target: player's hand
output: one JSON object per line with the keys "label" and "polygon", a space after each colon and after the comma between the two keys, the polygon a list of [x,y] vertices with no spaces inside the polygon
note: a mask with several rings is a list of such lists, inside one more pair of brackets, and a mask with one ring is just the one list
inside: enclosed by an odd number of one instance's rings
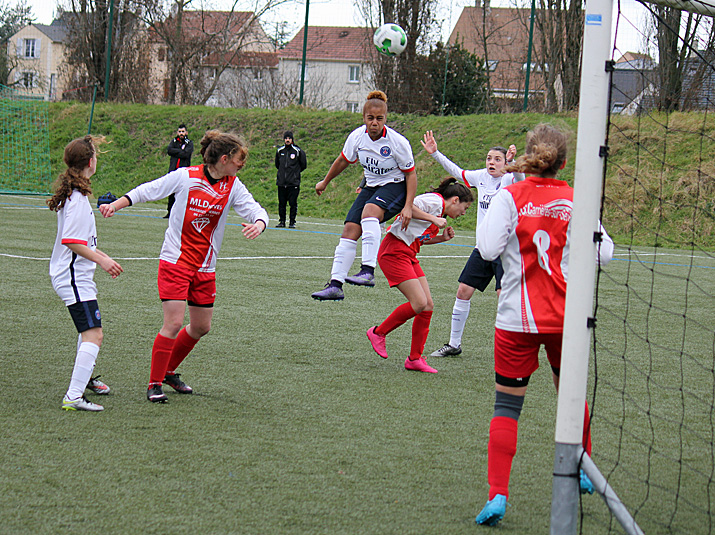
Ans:
{"label": "player's hand", "polygon": [[406,230],[412,218],[412,205],[409,206],[405,206],[400,213],[401,225],[402,230]]}
{"label": "player's hand", "polygon": [[122,267],[118,263],[108,256],[104,255],[105,256],[100,255],[101,257],[98,263],[103,270],[110,274],[112,278],[117,278],[123,271]]}
{"label": "player's hand", "polygon": [[424,139],[420,141],[422,145],[429,154],[432,154],[437,151],[437,144],[435,139],[431,130],[424,133]]}
{"label": "player's hand", "polygon": [[103,204],[99,206],[99,210],[105,219],[106,218],[112,217],[116,212],[116,211],[112,204],[108,203],[109,204]]}
{"label": "player's hand", "polygon": [[325,180],[322,180],[316,184],[315,189],[317,195],[320,196],[325,190],[327,186],[327,183],[325,183]]}
{"label": "player's hand", "polygon": [[442,235],[444,239],[444,241],[448,241],[455,237],[455,232],[453,228],[454,227],[449,226],[444,228]]}
{"label": "player's hand", "polygon": [[248,239],[254,239],[258,237],[264,231],[259,224],[254,224],[242,223],[243,228],[242,232],[244,236]]}
{"label": "player's hand", "polygon": [[439,229],[441,229],[445,228],[447,222],[446,218],[440,217],[436,217],[434,223]]}
{"label": "player's hand", "polygon": [[506,154],[506,160],[507,162],[511,162],[515,158],[517,151],[517,147],[513,144],[509,146],[509,147]]}

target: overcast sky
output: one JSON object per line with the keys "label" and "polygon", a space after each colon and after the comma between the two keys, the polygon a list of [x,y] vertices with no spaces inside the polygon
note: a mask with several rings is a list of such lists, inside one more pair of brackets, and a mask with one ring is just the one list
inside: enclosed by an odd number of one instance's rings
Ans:
{"label": "overcast sky", "polygon": [[[360,16],[356,9],[354,0],[311,0],[309,11],[309,24],[317,26],[359,26],[361,22]],[[277,12],[267,19],[273,22],[286,21],[293,32],[290,37],[303,25],[305,16],[305,2],[292,1],[277,8]],[[439,18],[444,21],[442,38],[446,40],[458,19],[463,7],[475,5],[474,0],[440,0]],[[38,23],[48,24],[52,22],[56,4],[55,0],[28,0],[29,4],[32,8]],[[638,33],[631,28],[628,24],[624,24],[618,34],[620,51],[638,51],[641,47],[641,40]],[[621,7],[626,17],[639,27],[642,27],[643,10],[635,0],[621,0]],[[212,4],[219,9],[230,9],[231,0],[213,0]],[[254,3],[247,2],[238,6],[240,10],[253,10]],[[492,6],[509,5],[508,0],[492,0]],[[7,4],[12,5],[14,0],[7,0]],[[266,28],[267,33],[272,30]]]}

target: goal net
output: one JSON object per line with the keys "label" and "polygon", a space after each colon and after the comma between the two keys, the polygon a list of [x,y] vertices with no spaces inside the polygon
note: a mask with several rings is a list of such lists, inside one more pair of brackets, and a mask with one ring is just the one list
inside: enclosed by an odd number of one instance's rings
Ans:
{"label": "goal net", "polygon": [[0,176],[0,193],[49,194],[51,186],[51,170],[50,165],[48,103],[40,97],[31,96],[11,88],[0,85],[0,168],[2,172]]}

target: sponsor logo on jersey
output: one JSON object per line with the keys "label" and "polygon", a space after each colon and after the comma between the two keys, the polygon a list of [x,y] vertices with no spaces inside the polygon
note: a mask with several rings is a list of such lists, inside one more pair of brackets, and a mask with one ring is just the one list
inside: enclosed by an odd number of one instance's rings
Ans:
{"label": "sponsor logo on jersey", "polygon": [[389,146],[382,146],[380,150],[380,155],[384,157],[389,157],[391,153],[391,150]]}
{"label": "sponsor logo on jersey", "polygon": [[200,217],[195,219],[195,220],[191,222],[192,226],[197,230],[197,232],[201,233],[203,229],[204,228],[210,223],[210,219],[207,217]]}
{"label": "sponsor logo on jersey", "polygon": [[564,221],[569,221],[571,216],[573,202],[567,199],[557,199],[542,205],[535,205],[530,201],[519,210],[519,216],[528,217],[547,217]]}
{"label": "sponsor logo on jersey", "polygon": [[217,210],[222,210],[223,206],[219,204],[212,204],[209,200],[197,198],[192,196],[189,200],[189,205],[192,207],[197,207],[206,210],[210,208]]}
{"label": "sponsor logo on jersey", "polygon": [[95,312],[95,316],[97,320],[101,320],[101,315],[99,310],[97,309]]}
{"label": "sponsor logo on jersey", "polygon": [[226,194],[225,193],[228,187],[228,185],[227,181],[220,181],[218,185],[219,189],[222,194]]}

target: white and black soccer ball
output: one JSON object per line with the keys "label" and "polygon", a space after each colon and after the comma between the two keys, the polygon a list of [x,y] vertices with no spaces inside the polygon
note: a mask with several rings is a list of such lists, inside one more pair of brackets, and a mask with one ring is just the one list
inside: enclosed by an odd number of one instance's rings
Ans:
{"label": "white and black soccer ball", "polygon": [[375,32],[373,38],[374,45],[379,52],[387,56],[393,57],[400,54],[405,50],[407,43],[407,37],[405,32],[399,25],[392,23],[386,23],[379,27]]}

